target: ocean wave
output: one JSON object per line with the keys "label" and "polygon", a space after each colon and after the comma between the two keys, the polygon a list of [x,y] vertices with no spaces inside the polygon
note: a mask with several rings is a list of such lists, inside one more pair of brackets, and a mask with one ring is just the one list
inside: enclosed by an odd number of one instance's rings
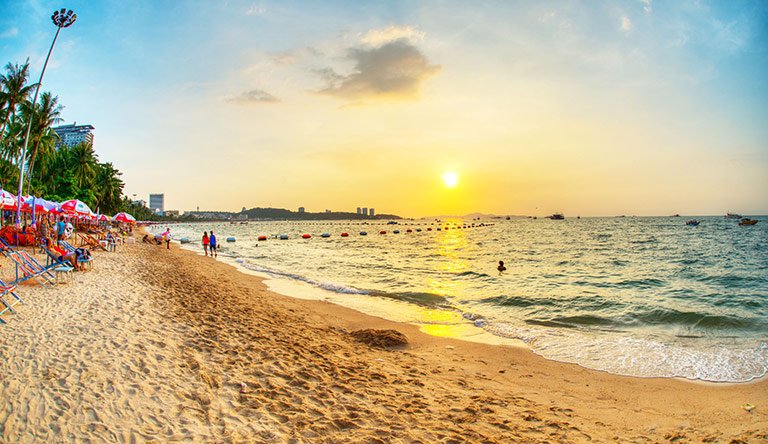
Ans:
{"label": "ocean wave", "polygon": [[768,343],[764,340],[749,339],[741,340],[734,338],[712,340],[700,336],[667,338],[655,337],[639,337],[622,333],[585,332],[577,330],[550,329],[550,325],[515,326],[510,324],[489,322],[484,325],[485,330],[498,336],[521,340],[528,344],[533,352],[549,359],[576,364],[589,368],[615,374],[638,377],[675,377],[714,382],[745,382],[765,376],[768,371]]}

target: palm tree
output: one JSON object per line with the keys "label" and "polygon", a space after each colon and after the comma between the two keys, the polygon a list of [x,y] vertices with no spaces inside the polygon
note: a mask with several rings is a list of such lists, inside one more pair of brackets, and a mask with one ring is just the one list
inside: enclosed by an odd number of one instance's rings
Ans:
{"label": "palm tree", "polygon": [[[49,92],[43,92],[40,99],[40,103],[35,106],[35,111],[32,116],[32,124],[30,136],[32,147],[30,153],[28,177],[31,181],[31,176],[37,155],[42,155],[44,160],[51,155],[55,148],[55,144],[58,138],[57,134],[52,130],[52,126],[62,121],[60,117],[62,106],[58,104],[58,97],[53,95]],[[22,107],[22,112],[29,117],[30,112],[28,104]]]}
{"label": "palm tree", "polygon": [[16,111],[17,106],[27,100],[32,90],[37,84],[26,85],[29,75],[29,61],[27,60],[24,65],[13,64],[9,62],[6,66],[6,74],[0,75],[0,101],[4,102],[6,106],[0,125],[0,135],[2,134],[8,122]]}
{"label": "palm tree", "polygon": [[96,201],[95,203],[102,213],[110,213],[115,212],[119,208],[124,182],[119,178],[122,174],[119,170],[115,169],[111,162],[99,164],[95,183],[96,193]]}
{"label": "palm tree", "polygon": [[95,177],[98,160],[96,155],[93,149],[93,145],[91,141],[85,141],[73,147],[71,151],[71,167],[77,186],[82,189],[88,187],[93,181]]}

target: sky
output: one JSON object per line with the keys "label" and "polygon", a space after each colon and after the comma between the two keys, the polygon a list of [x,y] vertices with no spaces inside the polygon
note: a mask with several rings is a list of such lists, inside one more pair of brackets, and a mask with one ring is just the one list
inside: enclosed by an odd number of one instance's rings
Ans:
{"label": "sky", "polygon": [[[407,217],[483,212],[504,215],[545,215],[560,211],[568,216],[657,215],[768,214],[768,2],[762,1],[406,1],[255,1],[249,0],[163,1],[71,0],[67,2],[0,0],[0,63],[31,61],[33,79],[37,79],[56,29],[49,16],[64,5],[77,13],[77,23],[61,32],[43,80],[43,88],[59,96],[65,122],[94,125],[94,148],[102,162],[112,162],[123,174],[126,196],[147,200],[150,193],[165,193],[165,209],[238,211],[243,207],[273,207],[311,211],[354,211],[358,206]],[[445,183],[444,174],[453,173],[454,187]]]}

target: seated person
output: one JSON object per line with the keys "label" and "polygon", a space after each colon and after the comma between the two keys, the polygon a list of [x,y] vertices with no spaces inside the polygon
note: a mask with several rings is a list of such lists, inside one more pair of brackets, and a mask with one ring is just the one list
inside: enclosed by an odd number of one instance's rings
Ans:
{"label": "seated person", "polygon": [[151,240],[149,238],[149,234],[145,234],[142,239],[142,242],[147,243],[151,243]]}
{"label": "seated person", "polygon": [[58,260],[65,263],[69,262],[75,270],[79,269],[77,261],[77,257],[76,253],[64,249],[55,244],[51,244],[50,249],[53,253],[58,255]]}

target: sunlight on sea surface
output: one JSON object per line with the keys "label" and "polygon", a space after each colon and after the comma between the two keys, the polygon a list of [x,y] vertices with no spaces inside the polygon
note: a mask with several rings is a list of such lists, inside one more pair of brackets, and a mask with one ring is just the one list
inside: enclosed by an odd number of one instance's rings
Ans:
{"label": "sunlight on sea surface", "polygon": [[[497,337],[524,341],[533,351],[546,357],[625,375],[679,377],[717,381],[743,381],[764,375],[768,366],[768,240],[768,220],[751,227],[739,227],[734,221],[719,217],[703,218],[700,227],[686,227],[682,218],[590,218],[555,221],[545,219],[435,220],[400,221],[396,226],[378,222],[331,221],[178,224],[172,228],[176,239],[188,235],[198,252],[202,230],[215,230],[223,247],[222,253],[241,267],[270,276],[279,292],[327,299],[367,313],[417,325],[434,335],[469,336],[480,329]],[[499,260],[504,260],[509,270],[500,274],[495,268]],[[268,241],[257,242],[257,235],[268,235]],[[278,234],[288,234],[289,240],[274,239]],[[312,239],[301,239],[303,233],[313,234]],[[330,238],[320,238],[322,232],[332,233]],[[341,238],[340,232],[349,232],[351,237]],[[237,242],[224,242],[231,235]]]}

